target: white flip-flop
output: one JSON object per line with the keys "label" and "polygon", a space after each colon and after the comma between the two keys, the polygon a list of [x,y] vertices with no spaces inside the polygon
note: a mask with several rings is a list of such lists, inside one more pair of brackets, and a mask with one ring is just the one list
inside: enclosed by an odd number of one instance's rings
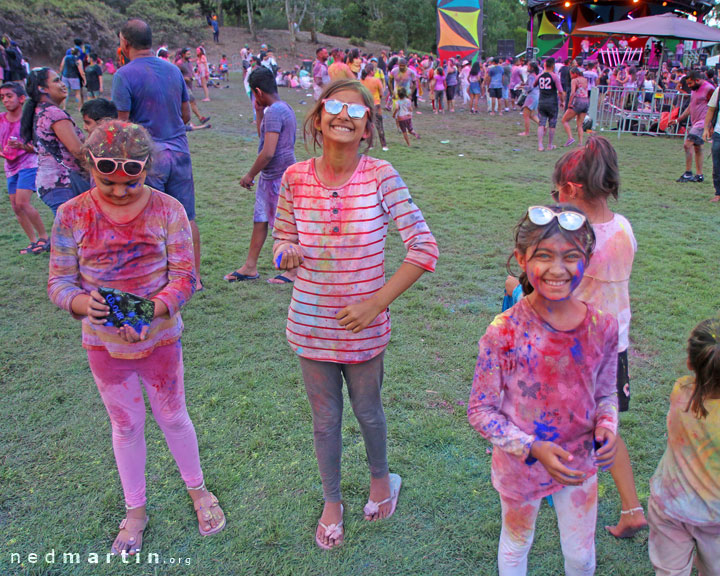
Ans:
{"label": "white flip-flop", "polygon": [[390,518],[394,513],[396,508],[400,490],[401,489],[402,481],[401,477],[397,474],[389,473],[390,495],[391,496],[380,502],[375,502],[369,499],[364,508],[364,513],[366,517],[376,515],[380,506],[389,502],[391,502],[391,511],[385,519]]}

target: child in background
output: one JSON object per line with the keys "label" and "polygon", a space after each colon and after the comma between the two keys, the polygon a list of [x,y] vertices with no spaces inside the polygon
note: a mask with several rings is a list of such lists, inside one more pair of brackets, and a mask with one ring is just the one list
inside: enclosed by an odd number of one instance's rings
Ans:
{"label": "child in background", "polygon": [[[171,197],[143,184],[152,162],[152,140],[144,127],[115,120],[104,123],[92,132],[84,147],[85,158],[94,179],[95,187],[61,205],[53,229],[48,286],[49,297],[56,305],[82,320],[82,343],[88,354],[89,365],[111,422],[113,446],[125,498],[126,516],[111,549],[111,554],[135,554],[141,551],[143,533],[147,525],[144,426],[146,410],[140,380],[146,391],[154,414],[179,468],[197,514],[199,532],[204,536],[221,531],[226,521],[214,495],[206,489],[200,464],[197,439],[185,402],[181,337],[183,327],[180,310],[193,294],[196,285],[190,225],[182,205]],[[101,287],[120,289],[153,301],[154,319],[139,331],[127,323],[119,328],[105,325],[110,308],[97,290]]]}
{"label": "child in background", "polygon": [[90,65],[85,69],[86,83],[86,88],[88,91],[88,98],[92,99],[96,98],[103,93],[103,74],[102,69],[98,62],[98,55],[93,53],[89,57]]}
{"label": "child in background", "polygon": [[[615,316],[619,326],[617,357],[617,394],[620,413],[629,410],[630,386],[628,363],[629,329],[631,315],[629,289],[629,281],[637,245],[629,220],[609,209],[608,202],[610,197],[617,199],[619,188],[619,172],[616,152],[606,137],[590,137],[586,146],[565,154],[556,164],[553,176],[556,201],[572,203],[586,213],[592,225],[596,238],[596,245],[593,257],[575,294],[577,298]],[[628,449],[618,434],[616,462],[611,471],[621,499],[621,517],[616,527],[606,526],[607,530],[616,537],[630,537],[647,525],[637,494]]]}
{"label": "child in background", "polygon": [[110,100],[103,98],[96,98],[85,102],[81,109],[81,113],[83,120],[83,127],[88,135],[104,120],[112,120],[118,118],[118,113],[116,105]]}
{"label": "child in background", "polygon": [[444,113],[443,108],[443,99],[446,88],[446,84],[444,71],[442,66],[440,64],[435,70],[433,80],[433,89],[435,96],[434,100],[437,107],[434,111],[435,114],[440,113]]}
{"label": "child in background", "polygon": [[225,81],[229,81],[229,67],[227,57],[223,53],[220,61],[219,68],[220,78]]}
{"label": "child in background", "polygon": [[27,95],[22,83],[9,82],[0,85],[0,98],[6,111],[0,114],[0,158],[4,158],[4,166],[7,183],[8,196],[17,220],[29,240],[29,245],[19,251],[20,255],[38,254],[48,251],[50,246],[45,227],[40,214],[30,201],[36,189],[36,179],[38,163],[37,155],[32,145],[24,142],[20,139],[20,123],[23,105]]}
{"label": "child in background", "polygon": [[[240,185],[248,190],[252,189],[256,175],[260,175],[257,185],[252,232],[248,254],[245,264],[240,268],[226,275],[224,279],[229,282],[256,280],[260,277],[257,268],[257,263],[268,232],[268,228],[274,224],[282,177],[287,167],[295,163],[294,147],[295,145],[296,121],[293,109],[280,98],[273,72],[264,66],[258,66],[251,74],[248,81],[255,99],[255,109],[257,116],[257,129],[259,137],[258,155],[253,165],[242,179]],[[277,276],[267,281],[274,284],[293,283],[295,276],[295,272],[291,271]]]}
{"label": "child in background", "polygon": [[648,506],[650,528],[649,541],[649,555],[657,575],[689,576],[692,570],[694,551],[697,571],[702,576],[716,576],[720,571],[720,318],[702,321],[691,333],[688,343],[687,367],[695,374],[677,379],[670,397],[670,406],[667,418],[667,448],[650,482],[650,495]]}
{"label": "child in background", "polygon": [[405,87],[398,88],[398,100],[394,103],[395,109],[392,116],[397,119],[396,120],[406,142],[409,147],[410,145],[408,133],[413,135],[418,139],[421,137],[413,131],[412,116],[413,104],[409,98]]}
{"label": "child in background", "polygon": [[597,511],[597,467],[611,467],[614,458],[617,405],[615,386],[617,363],[617,323],[612,316],[580,301],[575,293],[596,242],[591,225],[581,211],[569,205],[531,206],[516,228],[514,256],[523,271],[520,278],[526,297],[494,319],[479,343],[479,353],[467,412],[472,426],[493,444],[492,484],[500,494],[502,517],[498,562],[500,576],[527,574],[527,555],[532,544],[538,511],[543,497],[551,495],[557,516],[566,575],[592,575],[595,568],[595,530]]}
{"label": "child in background", "polygon": [[[283,177],[274,232],[274,258],[282,270],[298,270],[291,301],[286,332],[289,344],[298,355],[313,418],[315,449],[323,485],[325,505],[314,536],[318,546],[326,550],[340,545],[344,539],[342,498],[340,490],[341,438],[343,402],[342,385],[344,376],[352,406],[363,436],[371,474],[369,500],[363,511],[368,522],[390,517],[395,511],[401,484],[400,476],[388,472],[386,422],[381,400],[384,352],[390,338],[390,320],[388,306],[426,271],[433,271],[438,255],[437,244],[401,178],[389,163],[359,154],[361,141],[372,146],[374,101],[367,89],[357,80],[340,80],[327,85],[304,122],[305,138],[322,147],[322,156],[292,165]],[[386,284],[384,274],[384,245],[389,219],[394,220],[407,250],[406,259]]]}

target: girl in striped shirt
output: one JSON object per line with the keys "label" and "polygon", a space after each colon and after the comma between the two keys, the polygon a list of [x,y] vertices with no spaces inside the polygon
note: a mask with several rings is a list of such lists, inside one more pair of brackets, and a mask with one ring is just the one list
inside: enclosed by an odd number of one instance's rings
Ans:
{"label": "girl in striped shirt", "polygon": [[[202,536],[218,532],[225,526],[225,518],[214,495],[206,489],[199,458],[197,437],[185,403],[182,349],[180,339],[183,328],[180,310],[193,294],[196,282],[190,224],[179,201],[144,184],[152,160],[150,136],[142,126],[119,121],[110,121],[97,127],[88,138],[83,152],[96,186],[63,204],[58,211],[52,234],[48,295],[54,303],[82,321],[82,345],[86,349],[91,370],[111,422],[113,447],[125,498],[126,516],[110,551],[114,554],[135,554],[141,551],[143,533],[147,525],[145,465],[146,458],[144,385],[155,419],[163,432],[193,502]],[[153,319],[139,330],[126,323],[119,328],[106,325],[110,307],[97,288],[121,289],[154,302]]]}
{"label": "girl in striped shirt", "polygon": [[[393,515],[401,484],[400,476],[389,473],[386,452],[386,422],[381,400],[384,351],[390,338],[389,304],[413,284],[425,271],[434,271],[438,253],[437,244],[402,179],[389,163],[359,153],[361,143],[372,146],[374,114],[374,99],[360,81],[341,80],[328,85],[305,120],[304,136],[322,149],[322,156],[290,166],[283,176],[274,230],[274,258],[279,269],[298,270],[291,301],[286,332],[289,344],[298,355],[313,416],[315,449],[323,485],[325,505],[315,534],[316,544],[326,550],[340,545],[343,539],[343,510],[340,486],[342,383],[345,378],[351,403],[362,430],[371,474],[369,500],[364,510],[366,520],[373,521]],[[394,220],[408,252],[403,264],[386,284],[385,280],[384,246],[390,219]]]}

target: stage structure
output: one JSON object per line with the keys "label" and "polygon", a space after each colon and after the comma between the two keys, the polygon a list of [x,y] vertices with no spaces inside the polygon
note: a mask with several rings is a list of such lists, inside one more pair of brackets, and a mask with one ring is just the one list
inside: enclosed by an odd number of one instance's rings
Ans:
{"label": "stage structure", "polygon": [[437,0],[437,22],[436,26],[437,48],[439,57],[444,60],[453,57],[460,57],[474,62],[482,53],[483,27],[483,0]]}
{"label": "stage structure", "polygon": [[[527,53],[536,56],[552,56],[558,59],[590,54],[601,62],[616,65],[621,62],[640,61],[647,42],[647,37],[624,37],[628,44],[625,49],[618,50],[618,38],[611,38],[586,35],[578,31],[588,26],[668,13],[691,16],[701,21],[714,6],[714,0],[600,0],[585,2],[569,0],[527,0],[529,19]],[[678,41],[665,42],[664,48],[674,51]]]}

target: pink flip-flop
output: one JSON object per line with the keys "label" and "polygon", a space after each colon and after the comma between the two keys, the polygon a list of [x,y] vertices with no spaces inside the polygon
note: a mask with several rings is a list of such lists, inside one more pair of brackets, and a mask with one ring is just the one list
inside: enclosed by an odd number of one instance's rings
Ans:
{"label": "pink flip-flop", "polygon": [[[316,543],[322,550],[330,550],[339,546],[343,543],[344,537],[343,522],[342,520],[336,524],[325,525],[322,521],[318,521],[319,526],[323,528],[325,532],[325,537],[334,540],[336,544],[329,546],[322,542],[318,536],[316,530],[315,539]],[[344,509],[341,504],[341,514],[344,514]]]}
{"label": "pink flip-flop", "polygon": [[394,514],[396,507],[402,483],[401,477],[397,474],[391,473],[389,474],[390,490],[390,497],[380,502],[375,502],[369,499],[364,508],[364,513],[366,517],[376,515],[380,506],[391,501],[391,511],[385,519],[389,518]]}

